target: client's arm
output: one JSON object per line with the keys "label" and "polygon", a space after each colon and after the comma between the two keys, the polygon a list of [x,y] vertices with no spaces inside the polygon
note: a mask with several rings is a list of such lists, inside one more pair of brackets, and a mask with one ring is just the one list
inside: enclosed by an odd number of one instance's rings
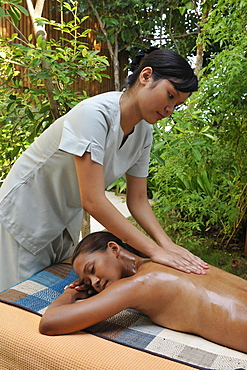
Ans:
{"label": "client's arm", "polygon": [[88,291],[79,291],[75,289],[66,289],[63,294],[59,297],[49,306],[41,319],[39,329],[42,334],[53,335],[65,334],[75,332],[86,328],[104,320],[127,308],[135,308],[139,295],[139,283],[134,279],[130,278],[126,278],[113,283],[100,293],[81,302],[76,302],[77,299],[83,299],[89,296]]}

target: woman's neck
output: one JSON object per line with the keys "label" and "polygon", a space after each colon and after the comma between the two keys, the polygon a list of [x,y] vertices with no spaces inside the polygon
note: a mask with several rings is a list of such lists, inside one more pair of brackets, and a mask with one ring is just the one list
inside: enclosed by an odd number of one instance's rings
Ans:
{"label": "woman's neck", "polygon": [[138,103],[137,103],[135,91],[131,89],[132,90],[126,90],[120,99],[120,111],[121,113],[120,124],[125,136],[129,134],[133,129],[142,119],[141,115],[138,108]]}
{"label": "woman's neck", "polygon": [[132,276],[137,273],[141,265],[146,262],[147,259],[142,258],[136,255],[131,253],[126,250],[122,249],[121,252],[121,259],[123,263],[123,277],[127,277]]}

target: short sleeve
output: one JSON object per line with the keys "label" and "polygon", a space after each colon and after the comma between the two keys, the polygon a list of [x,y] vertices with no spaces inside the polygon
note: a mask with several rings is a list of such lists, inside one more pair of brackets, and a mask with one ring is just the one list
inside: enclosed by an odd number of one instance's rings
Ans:
{"label": "short sleeve", "polygon": [[150,158],[150,154],[152,143],[152,136],[150,135],[149,139],[144,148],[141,155],[134,165],[128,169],[126,173],[132,176],[139,177],[147,177],[148,175],[148,171]]}
{"label": "short sleeve", "polygon": [[68,153],[81,156],[86,152],[91,152],[91,156],[92,160],[102,165],[104,160],[104,151],[106,138],[108,130],[108,123],[104,113],[93,104],[87,101],[83,101],[77,105],[77,106],[64,116],[63,128],[59,149]]}

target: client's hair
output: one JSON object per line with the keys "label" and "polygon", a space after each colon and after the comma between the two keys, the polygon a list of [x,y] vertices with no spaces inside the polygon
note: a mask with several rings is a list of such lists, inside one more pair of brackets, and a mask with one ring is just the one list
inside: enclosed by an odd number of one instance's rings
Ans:
{"label": "client's hair", "polygon": [[127,244],[122,241],[111,233],[106,231],[102,231],[100,232],[95,232],[88,235],[79,242],[74,251],[72,258],[72,264],[73,264],[77,256],[81,253],[86,253],[90,254],[96,252],[105,252],[107,248],[108,242],[112,241],[116,243],[122,247],[130,252],[140,256],[145,257],[143,254],[141,254],[136,250]]}

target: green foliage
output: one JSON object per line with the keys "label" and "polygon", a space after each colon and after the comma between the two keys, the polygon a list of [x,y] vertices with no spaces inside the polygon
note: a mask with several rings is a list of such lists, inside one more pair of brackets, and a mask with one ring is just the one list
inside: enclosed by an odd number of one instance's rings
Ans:
{"label": "green foliage", "polygon": [[[247,180],[247,159],[246,155],[247,137],[247,95],[245,82],[247,78],[247,60],[246,56],[247,44],[247,2],[242,0],[225,2],[227,1],[220,0],[212,12],[208,22],[204,25],[204,30],[208,37],[218,41],[222,46],[222,52],[214,56],[208,66],[202,72],[202,87],[200,91],[197,108],[202,109],[206,112],[210,112],[207,118],[209,125],[217,129],[220,147],[228,161],[229,165],[226,173],[231,173],[233,188],[230,195],[232,203],[236,206],[238,213],[238,219],[236,224],[240,227],[244,225],[244,221],[247,207],[246,200],[246,195],[244,191]],[[229,234],[233,229],[233,225],[230,227],[225,227],[223,231]],[[213,23],[217,26],[212,27]]]}
{"label": "green foliage", "polygon": [[[149,185],[153,192],[153,196],[156,201],[156,212],[161,220],[167,219],[176,219],[177,223],[173,223],[167,227],[185,229],[187,234],[191,231],[191,236],[196,231],[204,235],[205,231],[213,225],[221,226],[225,224],[228,211],[229,191],[232,186],[230,179],[224,175],[223,164],[226,168],[225,157],[220,156],[217,149],[218,145],[218,140],[213,129],[208,126],[202,124],[203,120],[201,116],[200,112],[187,109],[175,112],[172,119],[166,120],[155,128],[155,138],[152,153],[152,159],[150,167],[150,174],[151,178]],[[231,212],[231,222],[236,218],[236,212]],[[157,167],[157,159],[160,165]]]}
{"label": "green foliage", "polygon": [[0,107],[1,107],[0,120],[0,134],[1,138],[0,142],[1,160],[0,169],[1,167],[0,178],[3,180],[11,166],[19,155],[31,144],[36,136],[47,127],[48,127],[52,120],[47,99],[40,100],[40,97],[45,96],[45,90],[43,89],[23,87],[22,81],[14,77],[10,89],[5,87],[1,89],[2,97]]}
{"label": "green foliage", "polygon": [[[190,9],[195,7],[192,1],[185,1],[175,0],[166,2],[158,0],[153,1],[145,0],[134,0],[116,1],[108,0],[93,2],[86,0],[79,0],[80,8],[81,13],[90,15],[98,12],[105,31],[104,33],[99,27],[96,31],[96,35],[99,41],[108,42],[115,44],[117,34],[118,51],[127,50],[132,57],[138,50],[153,45],[176,49],[183,55],[190,54],[195,46],[198,21],[195,13]],[[192,33],[189,37],[182,37],[187,33]],[[93,10],[89,3],[93,3],[94,10]]]}
{"label": "green foliage", "polygon": [[126,181],[124,176],[122,176],[122,177],[109,186],[108,186],[106,190],[109,191],[114,190],[115,194],[118,195],[122,193],[126,193],[126,187],[127,189]]}
{"label": "green foliage", "polygon": [[[19,4],[23,1],[21,0],[1,0],[0,5],[0,17],[3,18],[9,16],[12,20],[15,25],[18,25],[19,20],[21,19],[21,15],[23,14],[27,16],[28,16],[28,11],[21,5]],[[8,5],[8,7],[6,8],[2,6],[4,5]]]}
{"label": "green foliage", "polygon": [[[15,33],[10,38],[0,37],[0,76],[1,80],[0,91],[2,98],[0,104],[1,111],[0,116],[0,135],[1,171],[0,178],[3,180],[15,160],[30,144],[37,136],[53,122],[52,109],[45,84],[47,80],[51,80],[53,88],[52,94],[57,102],[59,115],[64,114],[78,102],[88,97],[85,91],[78,92],[74,88],[74,81],[81,78],[87,81],[96,80],[101,81],[103,77],[109,77],[102,73],[108,65],[106,57],[97,55],[96,51],[90,50],[84,40],[90,30],[81,32],[82,24],[85,19],[77,16],[76,2],[71,2],[65,6],[72,15],[72,20],[67,23],[62,21],[60,23],[42,18],[38,20],[40,26],[44,24],[59,31],[62,36],[57,40],[45,40],[40,34],[34,42],[32,35],[26,37],[19,32]],[[5,4],[10,2],[2,2],[0,15],[8,18],[9,22],[16,22],[16,17],[12,17],[13,8],[17,14],[21,11],[26,15],[27,11],[18,5],[19,0],[11,1],[11,10],[3,8]]]}
{"label": "green foliage", "polygon": [[156,201],[155,206],[156,212],[160,219],[166,223],[168,229],[175,231],[178,236],[176,241],[185,244],[194,245],[197,241],[195,235],[204,237],[212,233],[226,242],[228,238],[236,232],[237,244],[242,248],[243,240],[237,233],[241,233],[241,226],[246,227],[244,223],[247,208],[246,201],[247,163],[246,151],[247,143],[247,124],[246,119],[247,109],[246,98],[247,60],[246,56],[247,44],[247,3],[243,1],[230,1],[220,0],[214,6],[204,27],[203,32],[206,48],[208,42],[219,42],[222,48],[221,52],[211,54],[210,63],[202,71],[199,91],[187,105],[185,109],[174,113],[172,118],[164,120],[155,129],[149,185]]}

